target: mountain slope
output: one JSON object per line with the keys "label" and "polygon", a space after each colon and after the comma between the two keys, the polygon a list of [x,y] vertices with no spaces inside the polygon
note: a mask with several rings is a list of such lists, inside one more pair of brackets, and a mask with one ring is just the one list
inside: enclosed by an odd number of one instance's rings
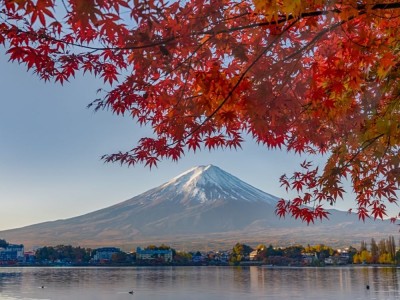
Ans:
{"label": "mountain slope", "polygon": [[274,213],[278,198],[257,189],[215,166],[210,165],[192,168],[162,185],[123,202],[88,214],[68,219],[42,223],[21,228],[0,232],[0,238],[5,238],[11,242],[23,243],[27,246],[67,244],[91,246],[108,245],[133,245],[159,242],[164,239],[167,243],[180,241],[187,243],[199,242],[212,239],[233,240],[257,238],[275,238],[299,241],[300,236],[310,238],[327,235],[331,238],[336,235],[340,238],[362,236],[395,230],[385,222],[372,222],[367,225],[358,221],[356,216],[333,210],[330,220],[319,224],[308,226],[290,218],[281,221]]}

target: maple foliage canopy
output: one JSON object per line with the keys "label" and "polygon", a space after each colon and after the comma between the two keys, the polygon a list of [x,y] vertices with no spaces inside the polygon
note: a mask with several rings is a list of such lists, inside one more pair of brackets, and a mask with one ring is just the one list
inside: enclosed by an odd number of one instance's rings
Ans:
{"label": "maple foliage canopy", "polygon": [[278,202],[277,215],[289,214],[308,223],[329,216],[321,205],[333,203],[343,195],[343,180],[350,180],[356,197],[359,219],[385,217],[387,203],[396,203],[400,177],[400,2],[379,0],[330,0],[193,0],[187,1],[129,0],[0,0],[0,42],[5,48],[10,60],[24,64],[42,79],[63,83],[80,71],[92,73],[102,78],[109,89],[103,88],[100,98],[91,103],[94,109],[108,109],[117,114],[126,115],[153,129],[154,136],[141,139],[132,150],[104,156],[104,160],[131,165],[143,163],[152,167],[161,159],[178,160],[185,151],[195,151],[204,148],[239,148],[245,134],[269,148],[282,148],[302,154],[325,154],[329,157],[323,169],[319,169],[308,162],[303,163],[299,172],[280,178],[285,189],[297,191],[298,197]]}

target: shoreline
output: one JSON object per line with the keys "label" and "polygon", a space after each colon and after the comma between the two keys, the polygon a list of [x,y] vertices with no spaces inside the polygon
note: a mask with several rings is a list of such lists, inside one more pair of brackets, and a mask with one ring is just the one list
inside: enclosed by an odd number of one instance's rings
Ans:
{"label": "shoreline", "polygon": [[3,268],[147,268],[152,267],[150,268],[179,267],[232,267],[237,268],[258,267],[264,269],[317,269],[332,268],[330,269],[339,268],[400,268],[400,265],[388,264],[355,264],[335,265],[313,266],[285,266],[262,264],[243,264],[239,265],[221,264],[161,264],[157,265],[153,264],[111,264],[107,265],[103,264],[97,264],[99,265],[92,264],[88,265],[84,264],[38,264],[33,265],[29,264],[15,264],[13,265],[0,265],[0,269]]}

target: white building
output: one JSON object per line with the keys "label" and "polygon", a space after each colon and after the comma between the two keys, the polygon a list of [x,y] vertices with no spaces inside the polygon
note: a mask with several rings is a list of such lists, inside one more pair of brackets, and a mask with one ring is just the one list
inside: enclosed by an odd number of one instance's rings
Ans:
{"label": "white building", "polygon": [[171,249],[165,250],[156,250],[142,249],[138,246],[136,253],[136,259],[139,260],[153,260],[158,258],[162,259],[166,262],[171,262],[173,259],[173,253]]}
{"label": "white building", "polygon": [[8,246],[4,248],[0,248],[0,262],[23,262],[24,260],[24,247],[23,245],[19,245],[9,244]]}

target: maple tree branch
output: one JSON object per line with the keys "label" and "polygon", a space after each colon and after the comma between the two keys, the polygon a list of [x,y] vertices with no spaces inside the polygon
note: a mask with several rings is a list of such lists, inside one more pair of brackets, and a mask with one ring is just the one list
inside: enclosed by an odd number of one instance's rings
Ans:
{"label": "maple tree branch", "polygon": [[260,53],[247,68],[243,71],[235,85],[231,89],[228,94],[221,102],[213,112],[209,115],[194,129],[187,135],[180,140],[179,142],[182,142],[195,133],[206,123],[212,119],[224,105],[231,97],[236,89],[242,81],[246,75],[251,69],[268,50],[270,50],[277,40],[288,30],[296,23],[296,19],[295,22],[291,23],[289,26],[273,39],[273,41],[260,52]]}
{"label": "maple tree branch", "polygon": [[[177,70],[181,68],[185,63],[190,62],[193,58],[194,55],[206,44],[207,44],[212,37],[208,37],[193,50],[190,55],[180,62],[172,69],[168,72],[163,75],[163,77],[167,77],[171,75]],[[179,99],[176,104],[173,105],[173,107],[177,107],[182,99],[183,97],[184,91],[186,87],[186,81],[182,89],[182,95]],[[86,107],[89,108],[93,105],[94,105],[94,102],[102,102],[106,100],[103,100],[99,101],[95,100]],[[144,87],[148,87],[155,83],[154,82],[150,82],[143,86]],[[189,76],[190,70],[186,71],[186,78]],[[108,105],[112,105],[111,104],[105,105],[101,104],[104,110]],[[97,106],[96,105],[95,111],[97,111],[101,107]],[[188,65],[189,69],[192,69],[191,68],[190,64]]]}
{"label": "maple tree branch", "polygon": [[[358,151],[350,157],[350,159],[346,161],[346,162],[341,168],[340,166],[340,171],[342,171],[350,166],[353,161],[365,150],[369,147],[379,139],[385,135],[386,134],[380,134],[368,140],[363,143]],[[337,170],[335,170],[336,174],[337,174],[340,172]]]}
{"label": "maple tree branch", "polygon": [[[156,46],[164,45],[173,41],[178,38],[173,36],[163,40],[155,41],[151,43],[142,45],[131,46],[121,47],[97,47],[91,46],[70,42],[64,40],[49,36],[46,34],[39,34],[35,32],[29,32],[21,29],[17,27],[16,32],[22,33],[33,36],[39,39],[44,39],[59,43],[62,43],[66,45],[77,47],[93,51],[91,53],[98,51],[104,51],[109,50],[113,51],[130,50],[137,50],[141,49],[152,48]],[[14,31],[11,29],[2,32],[8,33]]]}
{"label": "maple tree branch", "polygon": [[[371,146],[378,140],[386,135],[385,133],[381,133],[372,138],[363,142],[361,146],[345,163],[345,164],[340,167],[338,172],[336,169],[335,173],[338,174],[349,167],[354,160],[364,151]],[[388,139],[386,145],[385,150],[381,157],[379,158],[379,162],[376,168],[378,169],[382,164],[383,158],[388,152],[391,146],[390,143],[390,136],[389,134]],[[399,95],[395,98],[400,99]]]}
{"label": "maple tree branch", "polygon": [[[378,10],[395,9],[400,8],[400,2],[393,2],[391,3],[378,3],[373,5],[371,9],[372,10]],[[357,6],[357,9],[366,9],[367,4],[361,4]]]}
{"label": "maple tree branch", "polygon": [[[342,12],[342,10],[338,8],[333,8],[335,9],[317,11],[309,12],[302,12],[299,16],[287,15],[289,16],[282,15],[280,19],[276,21],[269,21],[240,26],[222,30],[215,30],[201,31],[197,34],[211,34],[228,33],[245,29],[248,29],[263,26],[277,25],[295,19],[302,19],[310,17],[323,16],[333,13],[338,14]],[[396,3],[376,4],[372,8],[371,6],[371,10],[386,10],[400,8],[400,2],[394,2]],[[364,4],[363,5],[359,5],[355,8],[359,11],[359,15],[365,14],[366,5]]]}
{"label": "maple tree branch", "polygon": [[[187,60],[190,62],[187,70],[185,75],[186,75],[185,81],[183,86],[182,89],[180,97],[179,97],[177,102],[173,105],[173,109],[177,108],[180,103],[182,100],[184,96],[185,91],[187,86],[187,80],[190,74],[190,70],[192,69],[191,62],[192,57],[191,57]],[[179,64],[182,65],[183,63]]]}
{"label": "maple tree branch", "polygon": [[[223,33],[228,33],[259,27],[281,24],[295,19],[297,20],[312,17],[327,15],[333,13],[337,14],[343,11],[335,7],[334,9],[309,12],[305,12],[296,17],[292,15],[282,16],[278,21],[272,21],[262,22],[240,26],[225,29],[200,31],[192,33],[193,36],[202,35],[215,35]],[[143,45],[137,45],[121,47],[98,47],[69,42],[43,34],[39,34],[23,30],[16,26],[12,25],[16,27],[18,32],[20,32],[37,37],[72,46],[90,50],[98,51],[113,50],[111,51],[126,50],[134,50],[150,48],[157,46],[164,45],[177,39],[184,38],[183,36],[173,36],[163,40],[155,41],[151,43]],[[370,10],[387,10],[400,8],[400,2],[395,2],[393,3],[379,3],[372,6]],[[359,15],[365,14],[366,4],[359,4],[356,9],[359,11]],[[243,14],[245,17],[247,14]]]}
{"label": "maple tree branch", "polygon": [[350,20],[344,20],[331,26],[325,29],[320,31],[313,39],[304,46],[295,52],[288,56],[283,59],[282,62],[284,62],[291,59],[296,56],[300,54],[316,42],[324,35],[328,32],[332,31],[331,30],[336,28],[349,21]]}
{"label": "maple tree branch", "polygon": [[345,29],[343,25],[342,27],[343,23],[341,26],[341,28],[342,30],[345,35],[349,41],[360,47],[365,49],[369,47],[364,45],[363,45],[355,41],[350,37],[348,33]]}
{"label": "maple tree branch", "polygon": [[388,138],[384,152],[382,155],[382,157],[380,157],[379,162],[377,168],[378,169],[382,166],[383,162],[383,158],[386,156],[389,151],[390,147],[390,135]]}
{"label": "maple tree branch", "polygon": [[178,64],[177,65],[177,66],[170,71],[167,75],[169,75],[176,71],[177,70],[187,62],[192,60],[193,56],[206,44],[210,41],[212,37],[209,37],[206,39],[195,48],[190,55]]}

